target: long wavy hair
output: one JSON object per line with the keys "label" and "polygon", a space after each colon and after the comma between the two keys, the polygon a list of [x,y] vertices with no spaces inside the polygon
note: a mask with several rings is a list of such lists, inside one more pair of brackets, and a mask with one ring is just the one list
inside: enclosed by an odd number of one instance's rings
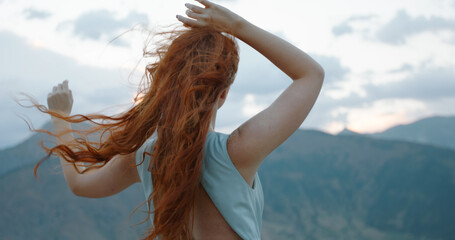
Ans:
{"label": "long wavy hair", "polygon": [[[145,235],[145,239],[192,239],[192,231],[190,221],[194,223],[194,214],[191,214],[199,185],[204,145],[211,121],[212,114],[216,111],[217,101],[234,80],[239,60],[237,43],[232,36],[204,28],[193,28],[184,30],[176,30],[160,34],[167,37],[152,51],[144,51],[144,55],[155,56],[155,62],[147,65],[145,73],[135,98],[136,104],[124,113],[112,116],[97,114],[85,115],[79,114],[66,117],[52,111],[32,100],[33,106],[42,112],[72,123],[91,122],[95,125],[87,130],[70,130],[78,135],[75,142],[49,148],[41,144],[48,155],[36,164],[35,173],[41,162],[52,155],[58,155],[75,166],[82,164],[87,167],[82,173],[92,168],[102,167],[117,154],[126,155],[136,152],[156,130],[158,137],[152,153],[144,153],[143,158],[147,154],[152,157],[148,169],[151,173],[153,191],[148,199],[149,212],[147,220],[153,212],[153,225]],[[96,141],[90,140],[87,136],[94,133],[99,133]],[[39,129],[36,131],[58,136],[45,130]],[[153,201],[154,210],[150,211],[150,202]]]}

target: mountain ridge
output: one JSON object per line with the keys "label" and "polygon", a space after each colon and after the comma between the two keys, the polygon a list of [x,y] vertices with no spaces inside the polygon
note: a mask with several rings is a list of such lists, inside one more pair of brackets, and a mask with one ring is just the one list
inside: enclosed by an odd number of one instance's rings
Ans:
{"label": "mountain ridge", "polygon": [[[408,240],[419,239],[451,239],[455,233],[451,223],[455,221],[455,171],[455,150],[447,148],[402,140],[381,139],[363,135],[338,136],[314,130],[299,130],[267,157],[258,171],[263,186],[265,205],[263,218],[262,239],[372,239]],[[28,163],[0,176],[0,191],[4,197],[0,198],[0,239],[73,239],[137,239],[147,229],[147,223],[134,229],[128,226],[143,220],[145,215],[139,213],[130,221],[126,220],[128,216],[145,198],[140,184],[135,184],[122,193],[104,199],[87,199],[74,196],[69,190],[60,169],[58,159],[52,157],[38,169],[38,180],[34,179],[32,170],[35,162],[29,159]],[[36,151],[29,155],[19,155],[38,159],[43,155]]]}
{"label": "mountain ridge", "polygon": [[455,149],[455,116],[433,116],[414,121],[408,124],[400,124],[389,128],[383,131],[374,133],[364,134],[355,132],[346,128],[339,132],[336,136],[349,135],[361,135],[379,139],[396,140],[401,140],[448,148]]}

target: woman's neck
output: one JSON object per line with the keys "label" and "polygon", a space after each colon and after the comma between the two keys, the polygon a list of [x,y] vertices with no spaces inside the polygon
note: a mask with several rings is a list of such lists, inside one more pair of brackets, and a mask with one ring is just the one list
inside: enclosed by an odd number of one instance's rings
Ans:
{"label": "woman's neck", "polygon": [[211,118],[211,122],[210,124],[209,131],[214,131],[215,127],[216,118],[217,112],[217,110],[214,110]]}

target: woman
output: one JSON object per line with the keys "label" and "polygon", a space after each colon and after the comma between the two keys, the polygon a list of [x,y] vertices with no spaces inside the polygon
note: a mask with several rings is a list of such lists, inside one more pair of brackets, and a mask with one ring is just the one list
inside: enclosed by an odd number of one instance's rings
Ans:
{"label": "woman", "polygon": [[[150,211],[153,226],[147,234],[146,239],[226,239],[260,239],[263,205],[262,187],[257,171],[264,159],[299,128],[317,99],[324,79],[324,72],[320,65],[302,51],[276,36],[255,26],[236,14],[221,6],[206,0],[198,0],[203,6],[187,4],[186,16],[176,16],[189,29],[176,33],[170,45],[157,50],[158,61],[148,66],[146,72],[149,85],[141,93],[136,105],[127,112],[115,117],[99,115],[70,115],[73,99],[67,80],[55,87],[48,97],[48,111],[41,106],[40,110],[50,114],[58,137],[58,146],[47,150],[49,154],[59,155],[66,181],[73,193],[79,196],[98,198],[115,194],[137,182],[142,182]],[[237,70],[238,58],[237,44],[229,34],[243,41],[261,53],[293,80],[289,86],[270,106],[247,121],[229,135],[213,132],[217,110],[223,105]],[[98,124],[90,132],[101,131],[105,134],[98,143],[73,137],[71,127],[70,123],[96,119],[110,120],[106,123]],[[85,170],[80,170],[78,164],[91,162]]]}

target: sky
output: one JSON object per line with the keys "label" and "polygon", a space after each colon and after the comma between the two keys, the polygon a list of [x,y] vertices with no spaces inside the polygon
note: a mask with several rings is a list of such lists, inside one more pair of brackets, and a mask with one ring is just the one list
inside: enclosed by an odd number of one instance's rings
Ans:
{"label": "sky", "polygon": [[[425,117],[455,115],[455,0],[376,0],[372,1],[350,0],[339,1],[331,0],[308,1],[292,0],[271,1],[267,0],[226,0],[214,2],[227,7],[254,24],[283,38],[306,52],[322,65],[325,71],[325,81],[319,97],[311,112],[301,127],[307,129],[316,129],[335,134],[345,128],[361,133],[370,133],[382,131],[392,126],[409,123]],[[33,95],[40,103],[46,104],[46,98],[53,86],[68,78],[74,97],[73,113],[95,113],[116,114],[132,106],[137,87],[146,66],[152,59],[143,58],[143,48],[153,41],[149,33],[159,31],[170,25],[180,23],[175,19],[176,14],[184,15],[186,1],[174,0],[158,1],[92,0],[67,1],[45,0],[0,0],[0,120],[0,149],[15,145],[30,136],[30,132],[19,116],[25,116],[37,127],[41,127],[50,118],[36,110],[20,107],[13,99],[22,92]],[[217,115],[216,130],[228,133],[271,104],[282,91],[291,83],[290,79],[265,58],[240,40],[240,66],[235,82],[231,88],[228,99]]]}

